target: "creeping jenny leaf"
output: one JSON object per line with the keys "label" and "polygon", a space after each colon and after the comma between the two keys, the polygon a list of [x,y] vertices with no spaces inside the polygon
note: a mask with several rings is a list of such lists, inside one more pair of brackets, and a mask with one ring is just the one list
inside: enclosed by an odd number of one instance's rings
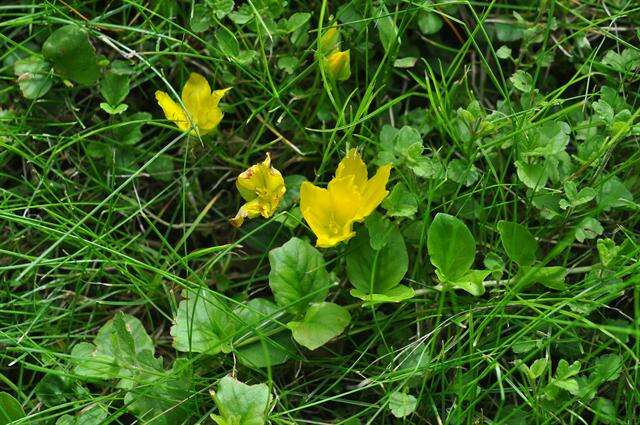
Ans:
{"label": "creeping jenny leaf", "polygon": [[180,302],[174,324],[171,328],[170,332],[174,339],[174,346],[178,351],[203,353],[214,355],[221,351],[227,353],[231,351],[231,337],[234,331],[236,320],[232,312],[220,296],[214,292],[207,289],[197,290],[186,290],[183,295],[185,299]]}
{"label": "creeping jenny leaf", "polygon": [[314,350],[327,343],[328,341],[342,333],[351,320],[348,310],[336,304],[328,302],[321,302],[323,303],[312,304],[307,311],[302,321],[293,321],[286,324],[292,331],[293,337],[298,343],[311,350]]}
{"label": "creeping jenny leaf", "polygon": [[517,223],[504,221],[500,221],[497,226],[504,249],[510,259],[522,267],[531,265],[535,261],[538,244],[534,237],[526,227]]}
{"label": "creeping jenny leaf", "polygon": [[392,414],[397,418],[402,418],[409,415],[414,412],[417,406],[417,400],[414,396],[396,391],[394,391],[389,398],[389,408]]}
{"label": "creeping jenny leaf", "polygon": [[269,251],[269,260],[271,268],[269,276],[269,284],[277,304],[293,313],[302,313],[310,303],[323,301],[327,294],[331,281],[328,273],[325,268],[325,263],[321,253],[307,242],[294,237],[280,247]]}
{"label": "creeping jenny leaf", "polygon": [[71,355],[75,373],[87,379],[120,379],[118,386],[122,388],[131,388],[134,383],[153,376],[157,372],[162,371],[162,359],[154,357],[155,347],[140,321],[135,317],[118,312],[115,317],[104,325],[98,332],[93,343],[80,343],[73,347]]}
{"label": "creeping jenny leaf", "polygon": [[82,85],[92,85],[97,81],[100,75],[100,69],[98,63],[98,58],[86,32],[76,25],[71,24],[62,27],[53,32],[44,43],[42,48],[42,52],[45,58],[52,63],[55,70],[62,78],[74,81]]}
{"label": "creeping jenny leaf", "polygon": [[346,259],[347,275],[354,288],[364,294],[384,294],[398,285],[408,270],[408,258],[406,246],[402,234],[395,226],[388,235],[386,244],[378,250],[373,249],[370,239],[369,230],[363,229],[359,231],[357,236],[350,242]]}
{"label": "creeping jenny leaf", "polygon": [[444,278],[451,281],[454,281],[463,276],[468,272],[475,259],[475,241],[471,233],[467,227],[462,221],[455,217],[444,213],[438,213],[429,227],[427,244],[431,262],[439,271]]}
{"label": "creeping jenny leaf", "polygon": [[52,80],[49,74],[51,67],[49,63],[36,56],[18,60],[14,64],[14,73],[17,77],[18,84],[23,95],[27,99],[37,99],[45,95],[50,89],[52,85]]}
{"label": "creeping jenny leaf", "polygon": [[219,411],[219,415],[211,415],[212,419],[219,425],[264,425],[266,422],[266,417],[271,399],[268,386],[264,384],[247,385],[228,375],[219,381],[216,393],[212,391],[212,396]]}

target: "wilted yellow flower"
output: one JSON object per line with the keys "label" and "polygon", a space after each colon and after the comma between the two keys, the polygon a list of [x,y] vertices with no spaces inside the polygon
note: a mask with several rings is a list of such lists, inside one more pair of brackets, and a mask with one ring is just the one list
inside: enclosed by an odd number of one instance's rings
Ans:
{"label": "wilted yellow flower", "polygon": [[331,247],[354,236],[353,226],[354,222],[362,221],[371,214],[388,194],[386,187],[390,173],[391,165],[387,164],[379,168],[374,176],[369,180],[366,166],[356,149],[351,149],[338,166],[335,177],[330,181],[326,189],[320,188],[309,182],[303,182],[300,191],[300,206],[303,217],[317,237],[316,245],[320,247]]}
{"label": "wilted yellow flower", "polygon": [[350,76],[350,50],[343,51],[335,50],[335,51],[323,59],[325,70],[332,79],[339,81],[347,80]]}
{"label": "wilted yellow flower", "polygon": [[202,136],[213,131],[221,121],[223,114],[218,105],[220,100],[229,89],[216,90],[212,92],[210,86],[205,77],[197,73],[191,73],[189,78],[182,91],[181,98],[186,111],[165,92],[161,91],[156,91],[155,96],[158,103],[162,108],[165,114],[166,118],[174,122],[181,131],[189,131],[189,134]]}
{"label": "wilted yellow flower", "polygon": [[318,52],[322,55],[326,54],[334,50],[337,46],[339,42],[340,35],[336,26],[332,26],[322,35],[318,41]]}
{"label": "wilted yellow flower", "polygon": [[266,158],[263,162],[252,166],[248,169],[239,175],[236,181],[236,186],[240,194],[247,202],[242,205],[235,217],[230,220],[231,224],[239,228],[243,223],[245,218],[254,218],[260,216],[267,218],[271,217],[275,212],[280,202],[286,191],[284,180],[281,174],[278,170],[271,166],[271,158],[267,152]]}

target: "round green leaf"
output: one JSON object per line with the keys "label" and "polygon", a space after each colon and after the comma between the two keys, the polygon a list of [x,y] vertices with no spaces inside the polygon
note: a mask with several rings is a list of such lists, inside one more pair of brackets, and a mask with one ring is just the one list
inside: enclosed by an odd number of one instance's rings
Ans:
{"label": "round green leaf", "polygon": [[342,333],[351,320],[349,312],[344,308],[336,304],[328,302],[325,302],[311,305],[304,317],[303,321],[293,321],[286,324],[292,331],[293,337],[298,343],[311,350],[315,350],[325,344],[333,338]]}
{"label": "round green leaf", "polygon": [[89,40],[87,33],[82,29],[75,25],[71,24],[60,28],[51,34],[42,46],[42,52],[45,58],[51,62],[56,72],[63,78],[71,80],[83,85],[90,85],[95,83],[98,79],[100,75],[100,70],[97,57],[94,49]]}
{"label": "round green leaf", "polygon": [[444,213],[438,213],[429,227],[427,245],[431,263],[439,270],[442,276],[448,280],[454,281],[466,274],[469,270],[475,259],[475,241],[471,233],[467,227],[462,221],[455,217]]}
{"label": "round green leaf", "polygon": [[367,229],[361,229],[357,237],[353,239],[349,245],[349,251],[346,258],[347,274],[350,281],[355,288],[365,294],[383,294],[398,285],[408,270],[408,256],[404,240],[397,227],[393,227],[388,234],[386,244],[378,250],[373,249]]}
{"label": "round green leaf", "polygon": [[280,247],[270,251],[269,258],[271,269],[269,276],[269,284],[277,304],[296,314],[304,312],[309,303],[323,301],[327,295],[331,281],[328,273],[325,268],[325,263],[321,253],[307,242],[294,237]]}

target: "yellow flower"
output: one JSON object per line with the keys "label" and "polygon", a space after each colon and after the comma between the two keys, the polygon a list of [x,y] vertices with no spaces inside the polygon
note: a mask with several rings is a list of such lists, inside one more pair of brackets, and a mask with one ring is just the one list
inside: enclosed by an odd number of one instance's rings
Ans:
{"label": "yellow flower", "polygon": [[186,111],[165,92],[161,91],[156,91],[155,96],[158,103],[162,108],[167,119],[173,121],[181,131],[189,131],[189,134],[202,136],[213,131],[219,124],[223,116],[222,112],[218,106],[220,100],[229,89],[216,90],[212,92],[207,80],[201,75],[197,73],[191,73],[189,78],[182,91],[181,99]]}
{"label": "yellow flower", "polygon": [[335,51],[323,59],[325,70],[329,76],[331,78],[338,81],[344,81],[350,78],[350,50],[343,51],[335,50]]}
{"label": "yellow flower", "polygon": [[239,175],[236,181],[236,186],[240,194],[247,202],[242,205],[235,217],[230,220],[231,224],[239,228],[243,223],[245,218],[254,218],[260,216],[267,218],[271,217],[275,212],[280,202],[286,191],[284,180],[281,174],[278,170],[271,166],[271,158],[267,152],[266,158],[263,162],[252,166],[248,169]]}
{"label": "yellow flower", "polygon": [[355,236],[353,229],[354,222],[362,221],[371,214],[388,194],[386,187],[389,178],[391,167],[390,163],[379,168],[375,175],[369,180],[366,166],[356,149],[351,149],[338,166],[335,177],[330,181],[326,189],[320,188],[309,182],[303,182],[300,191],[300,208],[304,218],[317,238],[316,246],[321,247],[332,247]]}

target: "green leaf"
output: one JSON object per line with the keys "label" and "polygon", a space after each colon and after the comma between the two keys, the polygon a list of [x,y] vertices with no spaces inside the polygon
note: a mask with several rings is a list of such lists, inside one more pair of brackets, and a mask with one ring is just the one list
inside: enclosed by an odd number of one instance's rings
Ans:
{"label": "green leaf", "polygon": [[328,302],[321,302],[323,303],[312,304],[305,314],[303,321],[293,321],[286,324],[291,330],[294,338],[298,343],[311,350],[314,350],[322,346],[335,337],[341,334],[349,323],[351,319],[349,312],[344,308],[336,304]]}
{"label": "green leaf", "polygon": [[303,313],[310,303],[323,301],[327,295],[332,282],[328,273],[325,268],[325,263],[321,253],[307,242],[294,237],[280,247],[269,251],[269,260],[271,268],[269,276],[269,284],[277,304],[295,314]]}
{"label": "green leaf", "polygon": [[617,354],[607,354],[596,358],[594,374],[600,382],[614,381],[618,379],[623,368],[623,360],[621,356]]}
{"label": "green leaf", "polygon": [[363,306],[372,306],[378,304],[390,302],[396,303],[415,297],[415,291],[411,288],[404,285],[398,285],[382,293],[373,293],[375,294],[366,293],[357,289],[350,290],[350,294],[354,297],[364,301]]}
{"label": "green leaf", "polygon": [[266,417],[271,399],[268,386],[264,384],[247,385],[228,375],[220,380],[216,392],[212,392],[212,396],[219,411],[219,415],[211,415],[212,419],[219,425],[264,425],[266,422]]}
{"label": "green leaf", "polygon": [[628,207],[632,203],[634,198],[633,195],[617,177],[612,176],[601,185],[596,196],[596,200],[599,207],[605,211],[608,211],[615,208]]}
{"label": "green leaf", "polygon": [[565,122],[559,121],[546,122],[530,131],[528,134],[530,140],[522,142],[522,147],[526,156],[537,156],[548,160],[552,157],[557,157],[565,152],[570,139],[571,127]]}
{"label": "green leaf", "polygon": [[403,57],[405,58],[400,58],[395,60],[394,63],[394,67],[397,68],[410,68],[414,67],[418,59],[417,57]]}
{"label": "green leaf", "polygon": [[590,201],[595,198],[597,192],[593,189],[588,187],[581,189],[578,193],[576,184],[572,181],[565,181],[564,187],[566,196],[569,202],[561,200],[559,205],[562,209],[566,209],[570,207],[574,208]]}
{"label": "green leaf", "polygon": [[512,54],[512,50],[507,46],[503,44],[496,52],[496,56],[500,59],[505,59],[510,58]]}
{"label": "green leaf", "polygon": [[107,103],[105,102],[101,102],[99,106],[101,106],[99,107],[110,115],[116,115],[120,114],[124,112],[128,109],[128,105],[126,104],[120,104],[115,107],[113,107]]}
{"label": "green leaf", "polygon": [[547,368],[548,363],[546,358],[542,358],[535,360],[532,364],[529,369],[531,374],[532,379],[537,379],[543,375]]}
{"label": "green leaf", "polygon": [[505,269],[505,265],[503,259],[498,255],[494,252],[488,252],[483,261],[483,265],[490,271],[495,280],[499,280],[502,276]]}
{"label": "green leaf", "polygon": [[479,177],[479,173],[476,167],[472,164],[462,160],[458,159],[453,159],[447,166],[447,177],[451,180],[457,183],[462,184],[468,187],[472,185],[477,181]]}
{"label": "green leaf", "polygon": [[438,33],[443,26],[443,22],[439,15],[435,13],[429,12],[421,12],[418,18],[418,26],[421,32],[426,35],[430,35]]}
{"label": "green leaf", "polygon": [[[26,417],[21,405],[18,401],[9,394],[5,392],[0,392],[0,425],[7,425],[22,418]],[[22,422],[26,424],[29,422]]]}
{"label": "green leaf", "polygon": [[211,26],[213,22],[211,17],[209,8],[204,4],[195,4],[192,10],[192,14],[189,23],[191,30],[196,33],[201,33],[208,30]]}
{"label": "green leaf", "polygon": [[242,363],[252,367],[262,368],[275,366],[286,362],[295,350],[289,334],[283,326],[279,324],[277,319],[281,314],[277,306],[269,300],[261,298],[255,298],[241,305],[233,311],[241,324],[236,330],[237,336],[234,340],[234,350]]}
{"label": "green leaf", "polygon": [[386,245],[390,235],[394,231],[395,227],[392,222],[379,213],[375,212],[367,218],[365,222],[368,234],[370,237],[370,244],[371,248],[377,251],[382,249]]}
{"label": "green leaf", "polygon": [[398,183],[394,187],[389,195],[383,202],[382,205],[387,211],[387,215],[394,217],[411,217],[418,211],[418,200],[414,194],[408,190],[406,186],[402,183]]}
{"label": "green leaf", "polygon": [[559,379],[565,379],[574,376],[578,374],[581,368],[581,361],[575,361],[570,365],[566,360],[562,359],[558,362],[555,377]]}
{"label": "green leaf", "polygon": [[455,217],[444,213],[438,213],[429,227],[428,234],[427,245],[431,263],[435,266],[446,280],[455,281],[468,273],[475,258],[475,241],[471,233],[467,227],[462,221]]}
{"label": "green leaf", "polygon": [[396,48],[400,45],[401,41],[398,33],[398,29],[393,19],[393,15],[390,14],[384,3],[381,3],[379,7],[375,10],[376,16],[375,23],[378,29],[380,40],[386,52],[389,52],[392,48]]}
{"label": "green leaf", "polygon": [[538,250],[538,244],[533,236],[525,226],[515,223],[504,221],[500,221],[497,226],[500,234],[502,244],[508,257],[521,267],[531,266],[536,258],[536,253]]}
{"label": "green leaf", "polygon": [[45,406],[54,407],[62,404],[69,400],[68,397],[73,395],[76,388],[75,380],[62,374],[48,373],[37,383],[35,391],[38,398]]}
{"label": "green leaf", "polygon": [[521,161],[515,161],[517,175],[521,182],[531,189],[539,189],[545,186],[549,178],[544,163],[529,163]]}
{"label": "green leaf", "polygon": [[193,373],[190,359],[177,358],[174,362],[172,369],[154,376],[153,380],[143,385],[139,385],[126,393],[124,400],[128,410],[134,414],[139,419],[140,423],[156,425],[172,425],[180,423],[188,423],[194,409],[193,390],[191,383]]}
{"label": "green leaf", "polygon": [[530,284],[537,283],[541,284],[551,289],[560,290],[566,289],[565,279],[567,274],[567,271],[565,267],[557,266],[552,266],[548,267],[544,267],[522,268],[521,271],[522,275],[526,275],[526,284],[522,284],[526,287]]}
{"label": "green leaf", "polygon": [[605,398],[599,397],[592,403],[592,407],[595,412],[596,420],[597,418],[598,423],[603,423],[607,425],[620,423],[617,417],[617,410],[615,406],[611,400]]}
{"label": "green leaf", "polygon": [[234,0],[208,0],[207,3],[211,8],[213,12],[214,12],[218,19],[221,19],[233,11],[234,5]]}
{"label": "green leaf", "polygon": [[485,288],[483,284],[484,279],[492,272],[489,270],[470,270],[462,276],[454,280],[447,279],[441,274],[439,270],[436,270],[436,274],[442,283],[444,289],[462,289],[475,296],[480,296],[485,293]]}
{"label": "green leaf", "polygon": [[287,55],[279,58],[277,64],[278,69],[282,69],[288,74],[293,74],[295,70],[299,64],[299,60],[296,56]]}
{"label": "green leaf", "polygon": [[14,61],[14,73],[17,77],[18,84],[23,96],[27,99],[37,99],[45,95],[50,89],[53,83],[50,74],[51,68],[50,64],[39,57],[35,56]]}
{"label": "green leaf", "polygon": [[604,239],[598,239],[597,244],[597,248],[601,262],[604,267],[608,267],[618,255],[620,248],[619,246],[616,246],[615,242],[609,238]]}
{"label": "green leaf", "polygon": [[90,380],[121,379],[117,387],[124,388],[132,388],[134,383],[153,378],[158,371],[162,371],[162,358],[154,358],[155,346],[145,330],[142,324],[137,318],[119,312],[98,331],[93,343],[80,343],[73,347],[71,354],[71,360],[74,365],[74,373]]}
{"label": "green leaf", "polygon": [[227,353],[231,352],[231,337],[234,333],[237,321],[235,317],[220,295],[208,289],[203,288],[199,290],[184,290],[183,295],[183,300],[180,302],[174,323],[170,330],[172,336],[175,349],[179,351],[202,353],[213,355],[221,351]]}
{"label": "green leaf", "polygon": [[123,102],[129,93],[130,89],[129,84],[129,76],[118,73],[109,70],[104,76],[101,82],[100,89],[101,94],[110,106],[115,107]]}
{"label": "green leaf", "polygon": [[395,391],[390,394],[389,401],[388,405],[391,412],[396,418],[402,418],[407,416],[414,412],[417,406],[417,400],[414,396],[396,391]]}
{"label": "green leaf", "polygon": [[603,233],[604,229],[598,220],[592,217],[585,217],[576,225],[575,232],[575,237],[579,242],[583,242],[587,239],[593,239],[597,237]]}
{"label": "green leaf", "polygon": [[238,42],[234,34],[230,30],[223,26],[215,31],[215,38],[217,42],[218,46],[222,53],[228,57],[235,58],[240,54],[240,47]]}
{"label": "green leaf", "polygon": [[146,169],[149,175],[158,180],[166,182],[173,180],[174,176],[173,156],[163,154],[158,156],[155,160],[148,165]]}
{"label": "green leaf", "polygon": [[114,127],[112,131],[114,138],[122,144],[133,145],[137,143],[142,139],[143,135],[141,130],[143,126],[150,121],[152,117],[150,113],[146,112],[138,112],[128,116],[124,116],[122,119],[122,123],[119,123],[117,127]]}
{"label": "green leaf", "polygon": [[305,25],[309,20],[311,16],[311,13],[305,12],[296,12],[289,17],[286,21],[285,28],[286,32],[290,33],[295,31],[299,29]]}
{"label": "green leaf", "polygon": [[56,421],[56,425],[91,425],[100,424],[107,419],[109,413],[107,408],[100,404],[94,404],[87,410],[82,410],[79,416],[64,415]]}
{"label": "green leaf", "polygon": [[533,80],[532,76],[528,73],[521,70],[517,70],[510,78],[510,80],[516,89],[522,92],[526,93],[530,93],[533,89]]}
{"label": "green leaf", "polygon": [[387,238],[387,242],[380,250],[375,250],[371,245],[369,230],[362,229],[350,243],[346,259],[347,275],[352,285],[358,290],[365,294],[383,294],[395,287],[401,282],[408,269],[408,256],[406,246],[402,234],[395,226],[390,232]]}
{"label": "green leaf", "polygon": [[74,81],[79,84],[84,85],[92,85],[97,81],[100,75],[100,70],[97,57],[94,49],[89,40],[87,33],[82,29],[74,24],[70,24],[62,27],[53,32],[44,43],[42,48],[42,52],[45,58],[52,63],[55,70],[62,78]]}

